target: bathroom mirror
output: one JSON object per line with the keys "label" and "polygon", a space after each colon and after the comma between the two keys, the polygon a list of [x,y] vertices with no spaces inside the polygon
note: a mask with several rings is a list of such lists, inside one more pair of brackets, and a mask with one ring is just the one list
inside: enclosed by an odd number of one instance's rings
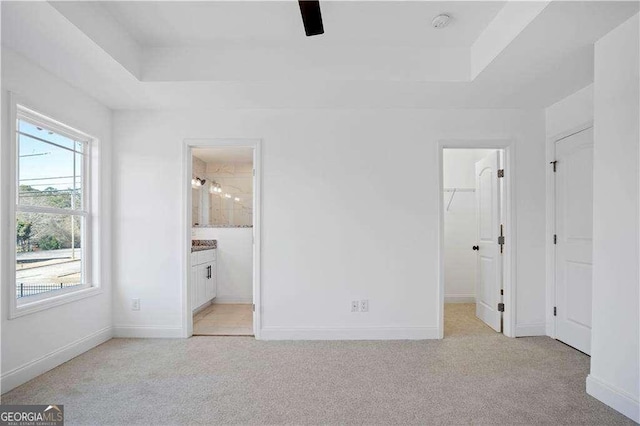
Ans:
{"label": "bathroom mirror", "polygon": [[192,182],[192,223],[194,227],[247,227],[252,226],[253,216],[253,166],[251,162],[215,163],[206,163],[202,160],[194,156],[194,176]]}

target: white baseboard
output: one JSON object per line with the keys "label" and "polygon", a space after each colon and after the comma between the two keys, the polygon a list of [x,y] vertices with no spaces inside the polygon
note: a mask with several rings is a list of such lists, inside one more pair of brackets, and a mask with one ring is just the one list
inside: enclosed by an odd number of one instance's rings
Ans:
{"label": "white baseboard", "polygon": [[640,423],[640,402],[631,395],[626,392],[604,382],[588,374],[586,381],[586,392],[590,395],[621,413],[637,423]]}
{"label": "white baseboard", "polygon": [[342,328],[298,328],[276,327],[263,327],[260,332],[260,339],[263,340],[414,340],[439,339],[438,329],[435,327],[364,327]]}
{"label": "white baseboard", "polygon": [[0,378],[0,385],[1,393],[5,393],[54,368],[103,343],[112,338],[112,329],[110,326],[104,328],[53,351],[37,359],[31,361],[3,374]]}
{"label": "white baseboard", "polygon": [[217,296],[213,301],[214,304],[252,304],[253,302],[253,297],[244,297],[222,296]]}
{"label": "white baseboard", "polygon": [[151,326],[120,325],[120,326],[113,326],[113,337],[116,338],[184,338],[183,328],[179,327]]}
{"label": "white baseboard", "polygon": [[444,303],[475,303],[475,295],[473,294],[463,294],[461,295],[445,295],[444,298]]}
{"label": "white baseboard", "polygon": [[523,337],[542,336],[547,336],[546,329],[546,323],[535,323],[537,324],[532,324],[516,325],[515,334],[516,337]]}

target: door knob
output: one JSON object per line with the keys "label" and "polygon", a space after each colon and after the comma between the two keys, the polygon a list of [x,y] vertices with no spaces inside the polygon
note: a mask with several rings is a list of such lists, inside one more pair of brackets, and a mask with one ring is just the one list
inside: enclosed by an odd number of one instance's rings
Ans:
{"label": "door knob", "polygon": [[479,246],[477,245],[475,245],[471,248],[475,251],[478,251],[479,250]]}

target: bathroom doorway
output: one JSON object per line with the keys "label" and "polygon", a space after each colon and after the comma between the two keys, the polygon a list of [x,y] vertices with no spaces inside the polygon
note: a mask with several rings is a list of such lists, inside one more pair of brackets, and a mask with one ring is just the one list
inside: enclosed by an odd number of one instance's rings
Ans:
{"label": "bathroom doorway", "polygon": [[259,182],[258,178],[259,140],[212,140],[208,141],[187,141],[187,164],[185,176],[188,185],[186,217],[188,237],[187,248],[185,299],[185,319],[188,335],[211,336],[257,336],[259,328],[259,287],[257,266],[259,257],[258,219],[259,215]]}

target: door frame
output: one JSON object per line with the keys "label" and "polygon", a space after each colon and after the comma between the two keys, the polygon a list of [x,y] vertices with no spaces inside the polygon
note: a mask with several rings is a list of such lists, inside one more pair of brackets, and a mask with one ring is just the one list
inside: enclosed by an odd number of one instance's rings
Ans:
{"label": "door frame", "polygon": [[444,189],[443,176],[443,153],[445,149],[498,149],[503,150],[505,175],[503,185],[503,203],[505,238],[503,265],[503,282],[505,310],[503,314],[503,334],[508,337],[515,337],[516,299],[516,214],[514,192],[515,194],[515,142],[511,139],[448,139],[438,141],[437,148],[438,167],[437,171],[438,193],[438,215],[439,225],[438,232],[439,236],[438,257],[438,314],[437,323],[438,335],[440,339],[444,338],[444,304],[445,282],[444,259],[444,203],[442,194]]}
{"label": "door frame", "polygon": [[253,328],[255,338],[260,339],[262,319],[261,258],[261,249],[262,197],[262,139],[237,139],[227,138],[223,139],[211,138],[209,139],[184,139],[183,144],[183,176],[182,189],[183,195],[182,200],[183,204],[182,225],[183,232],[182,241],[182,287],[181,291],[182,301],[182,336],[186,338],[193,336],[193,315],[191,307],[190,280],[191,280],[190,265],[192,231],[192,189],[191,185],[192,173],[192,148],[220,148],[224,147],[241,148],[252,148],[254,153],[253,158],[253,166],[255,173],[253,184],[253,302],[255,306]]}
{"label": "door frame", "polygon": [[546,165],[546,229],[547,233],[546,238],[546,284],[545,288],[546,294],[546,335],[555,339],[557,338],[556,329],[556,318],[553,314],[553,307],[556,306],[556,246],[553,241],[553,236],[556,232],[556,177],[551,162],[556,160],[556,145],[559,141],[586,130],[594,126],[594,120],[589,120],[577,126],[551,136],[547,138],[546,145],[547,164]]}

